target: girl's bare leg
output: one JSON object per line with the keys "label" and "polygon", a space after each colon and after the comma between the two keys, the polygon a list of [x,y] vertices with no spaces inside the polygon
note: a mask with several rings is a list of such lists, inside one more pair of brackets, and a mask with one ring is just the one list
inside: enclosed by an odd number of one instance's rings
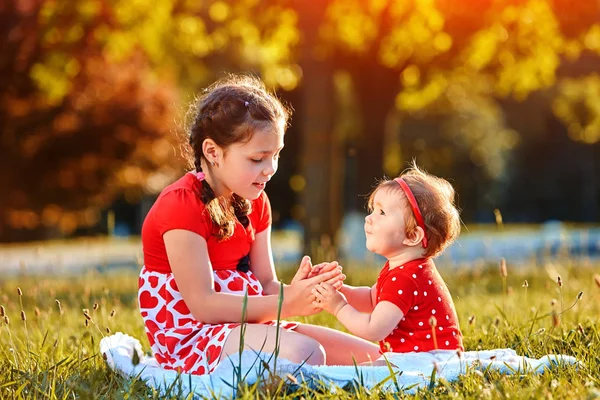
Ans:
{"label": "girl's bare leg", "polygon": [[[300,363],[305,362],[311,365],[325,365],[325,351],[323,347],[316,339],[301,333],[293,331],[288,331],[280,328],[279,337],[280,343],[278,357],[286,359],[293,362]],[[262,351],[268,353],[274,353],[276,345],[276,337],[277,327],[261,324],[247,324],[245,329],[244,338],[244,350]],[[224,344],[221,359],[222,360],[229,355],[239,352],[241,327],[236,327],[228,336]]]}
{"label": "girl's bare leg", "polygon": [[295,331],[300,334],[302,334],[314,339],[320,343],[326,352],[326,365],[352,365],[374,361],[380,357],[379,347],[373,343],[358,337],[336,330],[320,326],[305,324],[300,324]]}

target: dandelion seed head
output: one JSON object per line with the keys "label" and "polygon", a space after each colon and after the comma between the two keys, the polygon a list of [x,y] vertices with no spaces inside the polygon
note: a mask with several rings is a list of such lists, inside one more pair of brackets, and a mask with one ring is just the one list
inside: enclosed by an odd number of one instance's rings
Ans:
{"label": "dandelion seed head", "polygon": [[500,275],[504,278],[508,277],[507,276],[507,269],[506,262],[505,258],[501,258],[499,267],[500,271]]}
{"label": "dandelion seed head", "polygon": [[552,314],[552,318],[553,326],[556,327],[560,326],[560,317],[557,311],[555,310],[553,310]]}
{"label": "dandelion seed head", "polygon": [[429,325],[432,327],[436,327],[437,325],[437,318],[436,320],[435,316],[431,316],[429,319]]}

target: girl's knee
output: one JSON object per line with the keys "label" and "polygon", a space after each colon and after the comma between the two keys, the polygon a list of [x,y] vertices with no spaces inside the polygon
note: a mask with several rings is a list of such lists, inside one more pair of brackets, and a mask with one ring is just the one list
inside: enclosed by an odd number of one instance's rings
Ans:
{"label": "girl's knee", "polygon": [[324,347],[316,340],[310,337],[298,334],[290,340],[294,344],[288,347],[294,359],[290,360],[296,362],[305,362],[310,365],[324,365],[326,360],[326,355]]}

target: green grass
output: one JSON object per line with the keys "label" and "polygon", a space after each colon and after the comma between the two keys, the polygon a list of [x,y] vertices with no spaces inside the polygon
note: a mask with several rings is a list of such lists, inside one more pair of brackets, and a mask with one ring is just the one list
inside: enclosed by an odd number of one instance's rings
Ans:
{"label": "green grass", "polygon": [[[496,267],[479,263],[468,269],[440,269],[454,297],[464,335],[466,350],[505,348],[515,349],[519,354],[537,358],[550,353],[561,353],[575,356],[582,362],[583,368],[568,367],[540,375],[507,376],[492,372],[466,374],[459,381],[451,383],[444,382],[432,389],[422,390],[416,396],[395,395],[410,398],[600,398],[600,337],[599,333],[600,309],[600,290],[593,278],[599,266],[571,259],[563,259],[545,267],[508,266],[508,276],[504,282]],[[123,379],[108,369],[98,351],[100,339],[110,332],[122,331],[139,339],[147,351],[148,346],[136,303],[137,273],[125,271],[106,275],[95,273],[73,278],[37,277],[4,278],[0,284],[0,302],[10,320],[9,325],[0,317],[0,399],[38,398],[42,399],[85,398],[160,398],[157,394],[140,382]],[[394,398],[393,394],[371,393],[364,389],[354,392],[341,392],[335,395],[305,389],[275,385],[245,388],[240,397],[345,398]],[[373,283],[380,266],[360,267],[349,262],[344,268],[350,284],[369,285]],[[343,329],[337,321],[326,313],[297,320]],[[293,271],[282,272],[284,282],[289,282]],[[559,287],[555,281],[559,273],[564,286]],[[528,281],[528,288],[522,287],[524,280]],[[91,319],[85,318],[84,308]],[[170,397],[177,398],[175,391]]]}

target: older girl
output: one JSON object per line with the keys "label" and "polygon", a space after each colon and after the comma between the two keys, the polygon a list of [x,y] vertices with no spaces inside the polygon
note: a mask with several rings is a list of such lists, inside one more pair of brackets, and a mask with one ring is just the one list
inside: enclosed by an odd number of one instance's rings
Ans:
{"label": "older girl", "polygon": [[[260,81],[246,76],[233,76],[217,82],[205,91],[193,107],[189,141],[194,169],[163,190],[145,219],[142,231],[144,263],[139,280],[139,303],[148,338],[156,358],[164,368],[197,374],[210,373],[223,357],[239,351],[244,293],[248,292],[243,348],[271,352],[276,348],[276,335],[280,338],[279,356],[295,362],[345,364],[377,357],[377,346],[364,340],[323,327],[283,322],[277,334],[273,320],[277,315],[280,285],[275,272],[271,250],[271,210],[265,187],[276,172],[288,119],[288,112],[276,97],[266,91]],[[337,263],[326,264],[321,270],[325,273],[309,277],[311,270],[310,260],[305,256],[293,281],[283,289],[282,317],[310,315],[320,311],[312,305],[311,290],[317,283],[327,281],[332,287],[341,286],[343,276]]]}

